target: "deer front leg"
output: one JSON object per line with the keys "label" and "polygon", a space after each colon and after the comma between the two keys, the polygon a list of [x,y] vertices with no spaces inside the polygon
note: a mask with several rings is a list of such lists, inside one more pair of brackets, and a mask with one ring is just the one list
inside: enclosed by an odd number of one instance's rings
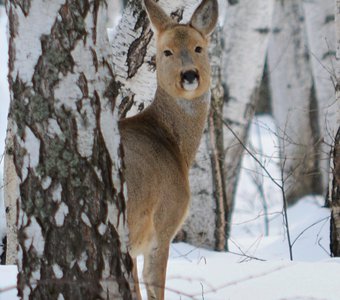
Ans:
{"label": "deer front leg", "polygon": [[159,242],[156,246],[151,248],[149,252],[144,254],[144,259],[143,278],[146,286],[147,292],[148,300],[164,300],[164,293],[166,274],[167,263],[169,252],[169,241],[165,242]]}
{"label": "deer front leg", "polygon": [[141,294],[140,291],[138,276],[137,265],[137,259],[135,258],[133,258],[133,267],[132,274],[134,282],[134,290],[136,297],[137,300],[142,300]]}

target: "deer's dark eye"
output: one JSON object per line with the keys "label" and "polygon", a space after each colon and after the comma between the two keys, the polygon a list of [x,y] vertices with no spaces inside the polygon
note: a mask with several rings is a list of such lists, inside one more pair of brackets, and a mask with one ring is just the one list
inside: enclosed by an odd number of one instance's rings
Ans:
{"label": "deer's dark eye", "polygon": [[172,55],[173,54],[170,50],[166,50],[163,52],[166,57],[168,57]]}
{"label": "deer's dark eye", "polygon": [[201,53],[203,50],[203,48],[199,46],[198,45],[195,49],[196,54],[197,53]]}

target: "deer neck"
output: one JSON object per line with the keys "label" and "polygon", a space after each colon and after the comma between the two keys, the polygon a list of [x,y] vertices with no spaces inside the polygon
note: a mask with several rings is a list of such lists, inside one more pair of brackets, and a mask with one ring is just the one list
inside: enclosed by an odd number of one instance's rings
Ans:
{"label": "deer neck", "polygon": [[201,96],[192,100],[188,100],[179,98],[174,98],[165,92],[162,88],[158,87],[156,92],[154,101],[150,107],[150,110],[157,115],[160,126],[171,136],[178,146],[182,155],[188,166],[192,164],[205,126],[210,100],[210,90]]}

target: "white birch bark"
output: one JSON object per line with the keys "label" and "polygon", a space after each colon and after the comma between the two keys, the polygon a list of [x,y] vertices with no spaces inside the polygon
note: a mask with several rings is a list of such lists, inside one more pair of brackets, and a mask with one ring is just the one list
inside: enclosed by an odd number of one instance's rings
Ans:
{"label": "white birch bark", "polygon": [[269,44],[268,55],[268,61],[273,113],[278,128],[281,147],[281,156],[285,189],[288,202],[293,202],[302,196],[311,193],[322,193],[321,179],[318,165],[319,157],[319,152],[318,148],[320,141],[318,133],[317,107],[313,89],[313,81],[309,57],[306,47],[306,34],[302,1],[298,0],[286,1],[276,0],[273,22],[273,33]]}
{"label": "white birch bark", "polygon": [[[269,36],[271,29],[272,16],[274,3],[272,0],[264,1],[260,0],[252,1],[241,0],[227,7],[224,28],[225,44],[222,73],[222,77],[225,81],[227,96],[224,107],[224,117],[226,121],[235,134],[244,142],[246,139],[249,122],[254,114],[254,108],[257,97],[257,91],[261,83],[264,68]],[[230,222],[230,217],[232,210],[239,170],[243,150],[242,146],[229,129],[224,128],[224,134],[225,158],[224,167],[227,199],[226,210],[228,217],[227,222]]]}
{"label": "white birch bark", "polygon": [[[127,231],[125,223],[124,183],[121,176],[120,141],[118,130],[118,111],[114,107],[118,93],[114,78],[106,33],[107,12],[104,3],[83,1],[76,2],[31,0],[19,4],[10,0],[7,7],[10,23],[10,49],[9,78],[11,93],[11,101],[8,142],[6,178],[8,184],[6,189],[7,201],[14,201],[18,198],[18,213],[16,217],[18,229],[18,294],[23,299],[98,299],[131,298],[129,278],[131,270],[131,260],[127,252]],[[8,249],[14,249],[13,243]]]}
{"label": "white birch bark", "polygon": [[337,116],[336,105],[334,90],[335,76],[334,63],[336,46],[334,14],[335,9],[334,0],[315,0],[303,2],[304,13],[306,21],[306,25],[308,41],[308,51],[311,63],[313,77],[317,101],[318,117],[321,144],[320,145],[319,164],[322,177],[322,183],[323,191],[326,192],[329,178],[329,167],[330,169],[329,159],[331,151],[331,146],[334,140],[337,128]]}

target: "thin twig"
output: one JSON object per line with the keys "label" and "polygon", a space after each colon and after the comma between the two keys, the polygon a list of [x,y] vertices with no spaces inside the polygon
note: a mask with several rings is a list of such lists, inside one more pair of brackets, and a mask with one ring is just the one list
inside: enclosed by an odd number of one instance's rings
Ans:
{"label": "thin twig", "polygon": [[224,119],[222,115],[218,112],[216,108],[213,109],[216,111],[216,115],[220,118],[224,125],[229,129],[232,134],[237,140],[243,148],[257,163],[263,170],[275,185],[280,189],[282,193],[283,199],[284,222],[286,230],[288,242],[290,258],[290,260],[293,260],[292,246],[290,236],[288,217],[287,208],[287,201],[284,188],[284,168],[286,157],[285,159],[282,166],[281,171],[281,184],[278,183],[272,176],[267,169],[262,163],[248,148],[238,136],[235,132],[230,126]]}
{"label": "thin twig", "polygon": [[304,230],[299,233],[297,237],[296,237],[292,243],[292,247],[293,247],[296,241],[308,230],[314,226],[322,222],[322,221],[330,219],[330,216],[328,216],[313,223],[309,226],[304,229]]}
{"label": "thin twig", "polygon": [[276,181],[268,171],[266,168],[259,160],[247,147],[230,126],[224,119],[220,113],[214,108],[215,111],[217,116],[219,117],[225,126],[229,129],[232,134],[237,140],[246,152],[257,162],[267,175],[277,187],[282,188],[281,185],[276,182]]}
{"label": "thin twig", "polygon": [[283,180],[284,174],[284,168],[286,160],[286,157],[283,161],[283,164],[281,170],[281,183],[282,181],[281,189],[283,200],[283,204],[284,220],[286,231],[289,249],[290,260],[292,261],[293,260],[292,245],[290,235],[289,224],[288,219],[287,206],[287,201],[285,193],[284,184],[284,178]]}

